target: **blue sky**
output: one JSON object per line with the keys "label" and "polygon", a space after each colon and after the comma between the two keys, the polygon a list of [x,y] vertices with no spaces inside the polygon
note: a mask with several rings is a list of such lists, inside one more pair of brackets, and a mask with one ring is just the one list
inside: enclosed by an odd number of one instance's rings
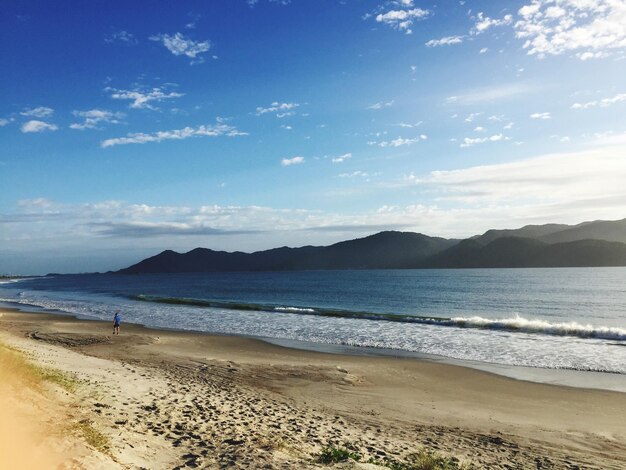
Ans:
{"label": "blue sky", "polygon": [[514,228],[530,223],[564,222],[626,218],[626,1],[617,0],[442,1],[218,0],[179,2],[5,2],[0,22],[0,87],[0,272],[31,273],[115,270],[166,248],[184,251],[197,247],[250,251],[284,245],[327,244],[388,229],[412,231],[447,237],[466,237],[491,228]]}

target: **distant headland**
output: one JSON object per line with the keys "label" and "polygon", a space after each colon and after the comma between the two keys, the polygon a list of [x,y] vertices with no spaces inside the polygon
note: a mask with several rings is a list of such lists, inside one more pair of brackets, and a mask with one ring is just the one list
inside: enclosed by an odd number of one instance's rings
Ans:
{"label": "distant headland", "polygon": [[369,269],[462,268],[582,267],[626,266],[626,219],[615,221],[595,221],[572,225],[558,224],[528,225],[518,229],[490,230],[480,235],[461,240],[427,236],[419,233],[386,231],[362,238],[340,242],[329,246],[306,246],[297,248],[283,247],[251,253],[217,251],[206,248],[197,248],[186,253],[179,253],[168,250],[117,272],[126,274],[200,272],[312,270]]}

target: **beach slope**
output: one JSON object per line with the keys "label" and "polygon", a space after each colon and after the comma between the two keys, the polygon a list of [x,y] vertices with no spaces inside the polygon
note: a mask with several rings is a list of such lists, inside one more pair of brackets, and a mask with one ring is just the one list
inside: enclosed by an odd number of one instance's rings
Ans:
{"label": "beach slope", "polygon": [[121,336],[111,336],[110,323],[80,320],[67,316],[4,310],[0,319],[0,341],[30,353],[35,361],[73,375],[80,384],[74,395],[80,397],[80,413],[108,442],[107,452],[119,466],[154,468],[194,467],[207,468],[317,468],[323,466],[321,455],[339,449],[361,462],[349,461],[351,466],[372,468],[368,461],[381,467],[410,462],[416,453],[433,452],[448,459],[452,467],[471,463],[476,468],[592,468],[617,469],[626,467],[626,429],[623,423],[626,401],[624,393],[525,382],[458,366],[406,358],[336,355],[285,348],[246,338],[157,330],[124,324]]}

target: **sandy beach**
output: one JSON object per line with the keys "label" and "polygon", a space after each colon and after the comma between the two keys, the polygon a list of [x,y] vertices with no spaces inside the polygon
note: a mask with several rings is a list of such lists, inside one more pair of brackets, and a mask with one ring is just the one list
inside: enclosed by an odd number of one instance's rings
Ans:
{"label": "sandy beach", "polygon": [[[342,468],[381,468],[411,462],[411,455],[421,450],[432,451],[457,463],[482,468],[577,468],[618,469],[626,467],[626,393],[525,382],[459,366],[405,358],[340,355],[290,349],[247,338],[158,330],[124,323],[121,336],[112,337],[110,323],[81,320],[68,316],[5,310],[0,311],[0,343],[20,351],[38,365],[64,372],[78,384],[72,391],[55,391],[20,401],[26,410],[12,419],[38,428],[30,437],[64,427],[74,430],[47,440],[57,459],[50,459],[50,468],[89,468],[320,468],[320,453],[331,448],[348,449],[360,460],[331,464]],[[96,445],[78,431],[82,422],[103,438]],[[14,395],[4,387],[2,409]],[[1,439],[6,442],[19,437],[9,434]],[[9,383],[3,371],[2,383]]]}

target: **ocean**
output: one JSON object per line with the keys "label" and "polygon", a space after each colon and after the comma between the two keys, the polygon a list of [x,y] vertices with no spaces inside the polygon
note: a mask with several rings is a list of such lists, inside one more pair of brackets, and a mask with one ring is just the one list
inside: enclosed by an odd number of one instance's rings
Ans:
{"label": "ocean", "polygon": [[0,302],[71,314],[82,318],[111,320],[115,311],[120,309],[124,321],[156,327],[250,336],[277,341],[304,342],[308,345],[358,347],[371,353],[395,351],[485,364],[626,374],[626,268],[557,268],[549,269],[389,270],[203,273],[183,274],[123,275],[115,274],[59,275],[0,283]]}

